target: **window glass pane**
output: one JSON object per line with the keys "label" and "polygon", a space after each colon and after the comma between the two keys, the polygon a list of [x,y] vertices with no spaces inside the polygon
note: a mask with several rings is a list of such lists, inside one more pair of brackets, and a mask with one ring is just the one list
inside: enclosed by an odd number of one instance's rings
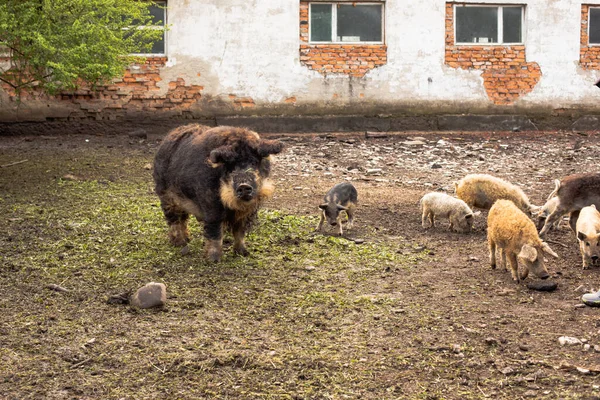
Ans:
{"label": "window glass pane", "polygon": [[589,44],[600,44],[600,8],[589,8]]}
{"label": "window glass pane", "polygon": [[337,41],[360,42],[382,42],[382,5],[355,5],[345,4],[343,5],[338,5],[337,14]]}
{"label": "window glass pane", "polygon": [[522,42],[521,26],[522,18],[521,19],[522,7],[503,7],[503,43],[518,43]]}
{"label": "window glass pane", "polygon": [[154,54],[164,54],[165,52],[165,47],[164,34],[162,38],[158,41],[154,42],[152,48],[151,53]]}
{"label": "window glass pane", "polygon": [[311,34],[311,41],[321,41],[332,42],[332,4],[311,4],[310,24]]}
{"label": "window glass pane", "polygon": [[498,43],[498,18],[497,20],[498,11],[498,7],[456,7],[456,42],[463,43]]}
{"label": "window glass pane", "polygon": [[164,9],[165,4],[159,3],[154,3],[149,6],[149,12],[152,18],[152,24],[155,25],[164,26],[165,24],[165,7]]}

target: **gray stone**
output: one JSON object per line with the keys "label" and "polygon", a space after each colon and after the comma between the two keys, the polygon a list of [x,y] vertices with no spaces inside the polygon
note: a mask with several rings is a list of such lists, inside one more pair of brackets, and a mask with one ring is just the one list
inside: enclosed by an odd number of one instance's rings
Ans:
{"label": "gray stone", "polygon": [[164,306],[166,299],[166,286],[162,283],[150,282],[136,291],[130,300],[130,306],[137,308],[144,309]]}
{"label": "gray stone", "polygon": [[540,291],[554,291],[557,287],[558,286],[557,282],[548,280],[537,280],[539,281],[534,281],[527,283],[527,287],[530,289]]}

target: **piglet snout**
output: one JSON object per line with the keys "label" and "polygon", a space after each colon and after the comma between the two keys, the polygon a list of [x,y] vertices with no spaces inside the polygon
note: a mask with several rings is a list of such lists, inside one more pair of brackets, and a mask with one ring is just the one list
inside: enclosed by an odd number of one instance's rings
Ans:
{"label": "piglet snout", "polygon": [[236,195],[240,198],[242,198],[247,197],[251,195],[253,191],[253,189],[250,185],[246,184],[241,184],[237,187],[236,191]]}

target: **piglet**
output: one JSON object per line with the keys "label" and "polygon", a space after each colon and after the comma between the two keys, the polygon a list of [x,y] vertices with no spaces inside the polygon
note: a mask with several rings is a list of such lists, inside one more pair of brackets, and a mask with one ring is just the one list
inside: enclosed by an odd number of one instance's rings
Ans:
{"label": "piglet", "polygon": [[[529,217],[510,200],[501,199],[495,202],[488,213],[488,241],[490,256],[490,263],[492,268],[496,269],[496,250],[500,248],[503,262],[506,269],[510,268],[513,280],[519,282],[527,277],[530,272],[542,279],[547,279],[549,274],[545,265],[544,254],[558,258],[557,254],[544,242],[539,238],[536,227]],[[525,264],[521,274],[518,273],[518,260]]]}
{"label": "piglet", "polygon": [[435,227],[435,218],[447,218],[450,222],[450,229],[461,233],[465,233],[471,231],[473,223],[474,217],[480,214],[480,212],[474,213],[464,201],[443,193],[437,192],[431,192],[423,196],[420,201],[422,209],[422,224],[423,228],[428,228],[428,219],[431,227]]}
{"label": "piglet", "polygon": [[580,246],[580,250],[582,257],[583,265],[583,269],[588,269],[592,263],[594,265],[598,264],[600,253],[600,211],[599,213],[594,204],[581,209],[576,225],[577,238]]}
{"label": "piglet", "polygon": [[320,221],[318,225],[317,230],[321,231],[325,218],[330,225],[338,227],[338,232],[340,236],[343,234],[341,216],[341,211],[345,211],[348,217],[347,228],[352,228],[354,217],[354,211],[357,204],[357,197],[358,197],[356,188],[350,182],[344,182],[335,185],[330,189],[324,197],[324,203],[318,206],[321,210]]}

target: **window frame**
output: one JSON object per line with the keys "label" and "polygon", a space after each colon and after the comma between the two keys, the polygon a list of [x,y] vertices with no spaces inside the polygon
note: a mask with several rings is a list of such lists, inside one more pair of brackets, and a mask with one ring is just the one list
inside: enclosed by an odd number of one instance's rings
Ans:
{"label": "window frame", "polygon": [[163,53],[130,53],[134,56],[139,56],[148,58],[157,57],[163,57],[167,56],[168,51],[167,42],[167,24],[168,12],[167,14],[168,6],[168,0],[153,0],[150,2],[161,6],[163,11],[163,22],[162,26],[156,25],[147,25],[138,27],[138,29],[164,29],[163,35],[164,49]]}
{"label": "window frame", "polygon": [[598,43],[591,43],[590,40],[590,36],[591,16],[591,10],[594,9],[600,9],[600,5],[592,5],[588,6],[588,11],[587,30],[587,46],[593,47],[596,46],[600,46],[600,42]]}
{"label": "window frame", "polygon": [[[460,4],[454,4],[453,22],[454,28],[454,45],[467,46],[494,46],[517,45],[524,45],[526,40],[525,15],[526,8],[524,4],[467,4],[464,3]],[[457,42],[457,16],[456,9],[459,7],[481,7],[498,8],[497,19],[498,38],[503,40],[495,43],[471,42]],[[504,42],[503,7],[521,7],[521,42]]]}
{"label": "window frame", "polygon": [[[385,3],[381,1],[361,2],[323,1],[309,1],[308,20],[308,38],[309,44],[313,44],[317,45],[321,44],[344,45],[372,45],[385,44]],[[332,39],[337,38],[337,9],[339,8],[334,5],[344,5],[342,4],[354,5],[352,4],[361,5],[379,5],[381,8],[381,41],[360,41],[356,42],[346,41],[335,41]],[[329,4],[332,8],[332,17],[331,26],[332,36],[331,41],[312,41],[312,32],[312,4]]]}

